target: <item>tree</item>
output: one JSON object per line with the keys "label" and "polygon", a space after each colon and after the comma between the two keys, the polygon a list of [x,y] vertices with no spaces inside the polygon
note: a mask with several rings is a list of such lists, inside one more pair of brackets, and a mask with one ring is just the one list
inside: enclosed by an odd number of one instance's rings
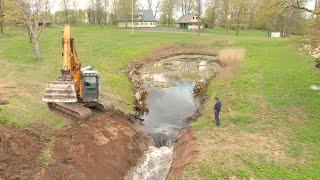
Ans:
{"label": "tree", "polygon": [[177,4],[178,3],[174,0],[163,0],[161,4],[161,20],[165,26],[167,23],[168,27],[169,25],[173,25],[174,21],[173,14],[174,16],[174,9],[176,8]]}
{"label": "tree", "polygon": [[69,23],[69,19],[68,18],[69,12],[68,12],[70,9],[71,4],[70,0],[62,0],[61,2],[61,6],[63,10],[65,18],[65,24],[68,24]]}
{"label": "tree", "polygon": [[305,0],[286,0],[283,2],[281,2],[285,4],[286,8],[290,8],[303,10],[307,12],[312,13],[315,15],[320,15],[320,13],[318,10],[317,12],[317,7],[319,4],[318,0],[315,0],[315,5],[316,5],[314,10],[310,9],[306,7],[305,6]]}
{"label": "tree", "polygon": [[205,13],[204,20],[206,24],[208,24],[209,27],[212,28],[216,26],[216,23],[219,17],[219,11],[218,11],[220,7],[220,3],[219,2],[221,1],[217,0],[208,0],[207,3],[207,7]]}
{"label": "tree", "polygon": [[[132,12],[136,13],[134,15],[136,19],[137,13],[136,15],[137,9],[137,0],[118,0],[116,6],[116,11],[117,19],[115,20],[120,20],[126,23],[126,29],[128,26],[128,22],[131,22],[132,20]],[[132,4],[133,2],[133,6],[132,8]]]}
{"label": "tree", "polygon": [[233,0],[232,2],[233,6],[233,10],[234,10],[232,18],[234,18],[235,25],[236,31],[236,36],[240,35],[239,34],[240,28],[240,26],[243,26],[244,22],[243,22],[246,15],[248,2],[246,1],[248,0]]}
{"label": "tree", "polygon": [[107,10],[109,3],[109,1],[108,0],[104,0],[104,11],[105,15],[104,16],[104,20],[105,24],[107,24],[108,18],[108,14]]}
{"label": "tree", "polygon": [[3,28],[4,24],[4,0],[0,0],[0,36],[3,36],[4,34],[4,26]]}
{"label": "tree", "polygon": [[153,9],[154,4],[152,3],[155,1],[151,0],[147,0],[148,5],[148,9],[152,11],[153,11],[154,18],[156,18],[160,4],[160,0],[156,0],[156,4],[154,8]]}
{"label": "tree", "polygon": [[112,23],[115,24],[116,24],[118,14],[117,14],[119,7],[119,0],[112,0],[112,16],[111,20],[112,18]]}
{"label": "tree", "polygon": [[29,37],[30,37],[34,46],[35,54],[36,59],[39,60],[41,59],[40,47],[40,43],[39,42],[41,33],[44,27],[48,21],[50,16],[49,9],[50,11],[49,1],[47,0],[15,0],[16,5],[19,9],[25,25],[26,26],[29,33]]}
{"label": "tree", "polygon": [[96,18],[96,25],[101,26],[102,26],[103,22],[105,18],[104,17],[104,8],[102,4],[101,0],[96,0],[95,4]]}
{"label": "tree", "polygon": [[181,10],[181,13],[184,15],[191,12],[193,10],[191,9],[196,9],[194,0],[179,0],[178,5]]}
{"label": "tree", "polygon": [[228,34],[229,22],[228,23],[229,13],[229,0],[223,0],[223,4],[224,16],[224,21],[225,25],[224,23],[226,34]]}
{"label": "tree", "polygon": [[201,0],[196,0],[197,2],[197,12],[198,20],[197,18],[198,24],[197,35],[200,36],[200,32],[201,20]]}

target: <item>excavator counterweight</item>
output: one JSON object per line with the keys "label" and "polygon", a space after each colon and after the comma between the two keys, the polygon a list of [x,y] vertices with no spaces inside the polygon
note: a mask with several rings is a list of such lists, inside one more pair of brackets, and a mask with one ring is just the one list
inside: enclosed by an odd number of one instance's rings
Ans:
{"label": "excavator counterweight", "polygon": [[78,101],[76,92],[75,88],[75,84],[74,81],[65,81],[59,80],[61,81],[52,81],[47,84],[44,95],[43,100],[44,102],[48,102],[61,103],[61,102],[66,103],[74,103]]}

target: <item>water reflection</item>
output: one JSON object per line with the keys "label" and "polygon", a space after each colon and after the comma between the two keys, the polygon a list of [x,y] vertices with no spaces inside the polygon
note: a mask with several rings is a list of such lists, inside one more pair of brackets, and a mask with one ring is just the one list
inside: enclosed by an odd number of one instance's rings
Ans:
{"label": "water reflection", "polygon": [[165,132],[171,134],[170,130],[175,131],[186,126],[186,119],[192,115],[196,109],[196,103],[193,98],[192,94],[194,83],[179,83],[176,87],[162,88],[151,88],[149,91],[149,96],[147,101],[149,108],[149,114],[143,116],[144,121],[143,126],[146,131],[150,133],[156,133],[168,131],[170,132]]}

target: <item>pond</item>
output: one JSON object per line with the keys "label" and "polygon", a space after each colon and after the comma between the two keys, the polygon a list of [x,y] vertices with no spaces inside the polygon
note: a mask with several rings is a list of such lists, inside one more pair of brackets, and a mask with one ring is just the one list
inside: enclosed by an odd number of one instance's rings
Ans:
{"label": "pond", "polygon": [[184,128],[188,125],[186,119],[193,115],[199,106],[199,100],[193,97],[193,90],[196,82],[201,81],[213,75],[219,68],[217,57],[211,56],[193,56],[178,56],[170,58],[154,63],[146,65],[143,70],[142,77],[149,94],[147,101],[149,112],[141,117],[144,120],[139,127],[149,134],[154,140],[154,146],[150,146],[148,150],[143,157],[137,166],[132,169],[127,175],[125,179],[145,179],[160,180],[165,179],[170,169],[171,163],[172,163],[173,149],[172,145],[180,130]]}

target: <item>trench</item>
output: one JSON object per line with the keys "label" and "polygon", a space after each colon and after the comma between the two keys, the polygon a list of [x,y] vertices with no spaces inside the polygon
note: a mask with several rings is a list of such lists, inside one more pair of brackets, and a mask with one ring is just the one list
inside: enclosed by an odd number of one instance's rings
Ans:
{"label": "trench", "polygon": [[136,126],[149,134],[152,138],[154,142],[148,149],[137,165],[128,172],[125,179],[130,180],[161,180],[166,179],[173,160],[173,143],[177,137],[181,129],[185,128],[188,124],[187,119],[193,115],[200,107],[201,100],[194,95],[194,89],[197,82],[205,81],[208,77],[212,77],[219,69],[218,58],[214,56],[194,55],[184,55],[161,60],[156,62],[147,64],[143,67],[141,75],[145,87],[149,94],[146,101],[148,106],[149,112],[140,117],[143,121]]}

